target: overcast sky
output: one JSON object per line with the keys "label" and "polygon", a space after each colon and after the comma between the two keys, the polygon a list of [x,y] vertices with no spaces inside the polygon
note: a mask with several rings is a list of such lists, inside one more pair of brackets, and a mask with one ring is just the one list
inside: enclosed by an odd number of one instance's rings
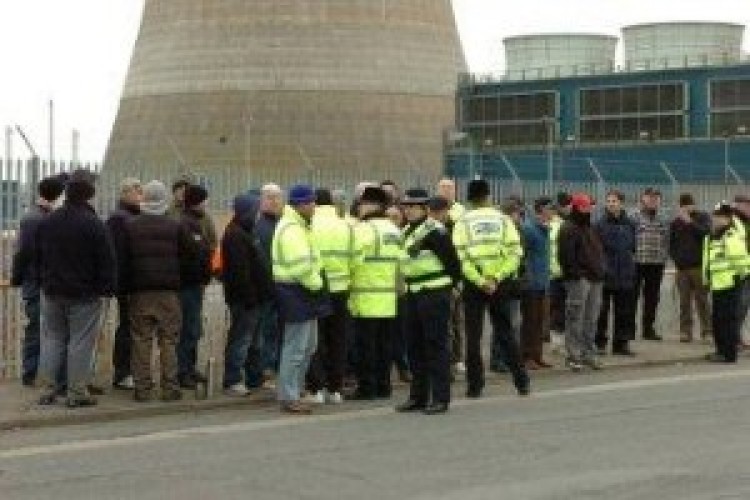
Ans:
{"label": "overcast sky", "polygon": [[[0,52],[3,71],[0,75],[0,126],[21,124],[41,157],[49,156],[49,137],[47,123],[48,101],[54,98],[56,106],[56,157],[67,159],[71,157],[71,136],[73,127],[81,131],[81,159],[95,161],[102,157],[116,111],[132,48],[137,32],[143,0],[0,0]],[[673,20],[712,20],[750,24],[750,5],[747,0],[531,0],[519,2],[507,0],[454,0],[465,51],[471,70],[480,72],[500,69],[502,62],[502,37],[537,32],[598,32],[617,35],[620,26],[634,23]],[[26,156],[26,149],[17,137],[14,141],[15,156]]]}

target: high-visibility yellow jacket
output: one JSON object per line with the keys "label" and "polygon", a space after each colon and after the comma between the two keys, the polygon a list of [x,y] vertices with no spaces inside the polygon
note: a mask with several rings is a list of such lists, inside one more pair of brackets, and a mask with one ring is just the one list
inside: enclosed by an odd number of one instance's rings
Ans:
{"label": "high-visibility yellow jacket", "polygon": [[734,225],[729,228],[719,237],[707,236],[704,241],[703,275],[705,284],[713,291],[719,291],[732,288],[738,279],[745,276],[748,254],[745,240],[741,232]]}
{"label": "high-visibility yellow jacket", "polygon": [[461,204],[455,201],[450,208],[449,213],[450,220],[454,222],[458,221],[466,212],[466,208]]}
{"label": "high-visibility yellow jacket", "polygon": [[403,254],[403,245],[401,232],[388,218],[375,218],[360,222],[354,227],[354,255],[352,267],[352,282],[349,301],[349,307],[353,317],[366,318],[394,318],[397,314],[397,298],[400,262]]}
{"label": "high-visibility yellow jacket", "polygon": [[408,284],[408,292],[417,293],[424,290],[432,290],[446,287],[451,285],[452,281],[440,259],[432,250],[420,248],[420,242],[433,231],[445,231],[444,227],[439,221],[428,218],[417,228],[406,236],[405,240],[402,267],[402,272]]}
{"label": "high-visibility yellow jacket", "polygon": [[330,292],[339,293],[348,291],[351,284],[351,271],[354,247],[354,231],[352,225],[338,215],[335,206],[318,206],[312,221],[312,231],[315,245],[321,256],[323,268],[326,274]]}
{"label": "high-visibility yellow jacket", "polygon": [[550,224],[550,270],[552,280],[562,278],[562,269],[559,260],[559,237],[564,221],[559,215],[555,215]]}
{"label": "high-visibility yellow jacket", "polygon": [[454,225],[453,239],[462,267],[462,272],[465,279],[476,286],[481,287],[491,280],[500,281],[510,278],[517,278],[523,252],[519,233],[512,219],[493,207],[481,207],[467,211],[461,219]]}

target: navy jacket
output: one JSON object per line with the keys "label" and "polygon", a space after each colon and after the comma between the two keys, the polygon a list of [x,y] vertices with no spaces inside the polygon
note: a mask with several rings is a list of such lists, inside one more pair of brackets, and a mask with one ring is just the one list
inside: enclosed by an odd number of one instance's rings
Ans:
{"label": "navy jacket", "polygon": [[636,248],[636,224],[623,210],[617,218],[606,210],[604,214],[595,225],[595,229],[599,235],[604,248],[605,260],[605,288],[616,290],[625,290],[634,288],[636,276],[635,252]]}
{"label": "navy jacket", "polygon": [[[128,221],[134,217],[140,214],[140,207],[136,205],[129,205],[121,201],[118,206],[118,209],[112,213],[106,222],[114,248],[118,265],[118,276],[122,278],[126,250],[125,233],[125,226]],[[132,291],[128,289],[129,279],[118,279],[118,295],[126,295]]]}
{"label": "navy jacket", "polygon": [[521,228],[522,236],[524,247],[524,263],[523,290],[543,292],[549,289],[551,276],[550,265],[550,245],[549,228],[541,224],[536,219],[531,219],[524,222]]}
{"label": "navy jacket", "polygon": [[67,201],[63,207],[51,213],[39,226],[37,259],[42,290],[47,296],[74,299],[89,300],[97,298],[113,296],[116,291],[116,263],[114,251],[108,232],[104,224],[97,216],[93,208],[86,203],[74,203]]}
{"label": "navy jacket", "polygon": [[38,231],[42,221],[49,215],[50,210],[40,205],[34,204],[20,221],[20,231],[17,250],[14,256],[12,266],[12,277],[11,282],[12,286],[22,287],[22,299],[31,299],[40,296],[40,281],[36,264],[37,258],[37,245]]}

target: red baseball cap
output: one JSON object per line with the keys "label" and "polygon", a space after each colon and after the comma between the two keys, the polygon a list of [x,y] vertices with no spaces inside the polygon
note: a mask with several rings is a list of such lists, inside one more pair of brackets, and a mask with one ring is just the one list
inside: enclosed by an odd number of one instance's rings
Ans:
{"label": "red baseball cap", "polygon": [[586,213],[591,212],[594,205],[593,201],[589,195],[585,193],[574,193],[571,197],[571,207],[579,212]]}

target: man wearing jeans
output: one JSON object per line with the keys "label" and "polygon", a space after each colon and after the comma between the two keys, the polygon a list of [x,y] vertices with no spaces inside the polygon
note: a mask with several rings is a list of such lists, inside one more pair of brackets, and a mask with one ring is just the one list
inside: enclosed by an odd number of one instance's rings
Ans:
{"label": "man wearing jeans", "polygon": [[327,307],[325,298],[326,290],[322,272],[321,258],[314,244],[311,223],[315,207],[315,194],[311,186],[297,185],[290,190],[288,200],[289,204],[275,231],[271,248],[273,275],[278,302],[284,326],[278,381],[278,397],[282,412],[294,414],[310,414],[312,408],[300,402],[300,397],[307,371],[317,346],[317,320],[325,315]]}
{"label": "man wearing jeans", "polygon": [[113,247],[106,229],[89,203],[95,193],[93,174],[79,169],[72,174],[66,188],[66,201],[62,208],[49,215],[39,227],[39,244],[38,261],[42,292],[42,315],[45,325],[41,337],[41,354],[40,373],[45,384],[45,390],[39,402],[44,405],[54,404],[62,388],[57,378],[61,368],[67,361],[67,405],[72,408],[96,405],[96,400],[89,393],[88,387],[93,375],[93,360],[96,337],[100,332],[104,297],[111,297],[116,289],[116,265]]}
{"label": "man wearing jeans", "polygon": [[598,235],[591,225],[592,200],[586,193],[576,193],[571,198],[571,215],[561,230],[559,238],[559,259],[566,291],[566,336],[567,366],[574,371],[580,371],[585,365],[595,370],[601,369],[601,365],[596,358],[595,341],[596,322],[600,312],[605,271],[603,246]]}
{"label": "man wearing jeans", "polygon": [[38,230],[43,220],[52,212],[54,202],[60,197],[64,190],[64,185],[61,179],[54,177],[42,179],[38,186],[39,198],[20,222],[19,246],[13,261],[12,285],[21,288],[25,314],[28,322],[24,334],[22,352],[22,382],[24,386],[33,386],[37,376],[40,353],[41,302],[39,277],[35,266]]}

